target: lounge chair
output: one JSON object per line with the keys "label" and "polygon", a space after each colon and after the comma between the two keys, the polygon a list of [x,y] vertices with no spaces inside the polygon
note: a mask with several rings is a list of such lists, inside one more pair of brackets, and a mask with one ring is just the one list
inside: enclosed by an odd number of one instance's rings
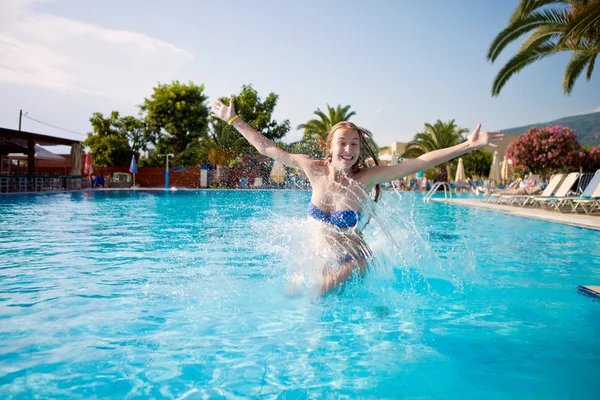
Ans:
{"label": "lounge chair", "polygon": [[[502,192],[498,192],[494,193],[491,193],[487,199],[487,202],[498,203],[502,195],[503,195]],[[518,178],[512,182],[508,185],[507,190],[511,190],[518,189],[520,185],[525,182],[522,179]],[[484,201],[485,199],[485,193],[483,199]]]}
{"label": "lounge chair", "polygon": [[584,191],[589,185],[594,177],[595,177],[596,173],[600,172],[600,170],[595,173],[585,173],[581,174],[579,178],[577,187],[576,196],[581,196]]}
{"label": "lounge chair", "polygon": [[569,193],[579,177],[579,172],[574,172],[567,175],[567,176],[556,190],[555,194],[551,196],[541,197],[536,197],[532,199],[533,203],[531,204],[538,204],[542,206],[542,208],[557,208],[557,206],[562,200],[573,196],[569,196]]}
{"label": "lounge chair", "polygon": [[[578,195],[559,197],[553,196],[548,199],[547,205],[559,211],[569,210],[575,212],[579,206],[574,202],[577,200],[592,200],[588,202],[583,201],[583,205],[594,202],[593,196],[594,192],[600,184],[600,169],[594,174],[583,174],[580,178],[577,191],[579,192],[583,189],[580,188],[585,188],[582,193]],[[585,179],[584,183],[581,179]],[[543,202],[541,206],[545,206]]]}
{"label": "lounge chair", "polygon": [[541,195],[506,195],[500,196],[498,201],[499,203],[505,200],[511,205],[517,204],[521,206],[525,206],[531,202],[536,198],[541,198],[548,197],[552,196],[562,182],[565,177],[565,174],[556,174],[551,177],[550,181],[546,187],[543,191]]}
{"label": "lounge chair", "polygon": [[600,170],[598,170],[590,183],[583,194],[578,198],[569,200],[569,203],[573,212],[578,212],[580,207],[586,214],[590,214],[598,210],[600,211]]}

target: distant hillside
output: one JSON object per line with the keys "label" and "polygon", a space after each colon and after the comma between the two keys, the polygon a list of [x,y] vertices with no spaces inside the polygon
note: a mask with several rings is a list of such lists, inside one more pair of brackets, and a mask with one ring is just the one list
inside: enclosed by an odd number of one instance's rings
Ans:
{"label": "distant hillside", "polygon": [[559,125],[568,127],[574,130],[578,137],[579,142],[584,146],[600,146],[600,112],[596,112],[594,113],[567,117],[544,123],[535,124],[514,128],[501,130],[502,132],[508,134],[525,133],[530,127],[544,127],[548,125]]}

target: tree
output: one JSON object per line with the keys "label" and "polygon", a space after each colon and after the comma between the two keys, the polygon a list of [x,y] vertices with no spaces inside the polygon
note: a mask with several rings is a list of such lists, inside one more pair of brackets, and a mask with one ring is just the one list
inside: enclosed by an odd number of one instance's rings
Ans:
{"label": "tree", "polygon": [[[288,119],[280,123],[273,119],[272,115],[279,96],[271,92],[263,101],[251,84],[242,86],[240,93],[234,96],[234,104],[237,115],[257,131],[272,141],[277,142],[285,136],[290,130],[290,123]],[[219,164],[224,164],[247,153],[257,155],[256,150],[234,127],[219,119],[212,119],[209,132],[210,144],[210,161]],[[220,98],[228,106],[230,98]]]}
{"label": "tree", "polygon": [[[425,122],[425,131],[416,134],[411,142],[409,142],[405,151],[402,155],[403,158],[416,158],[428,152],[454,146],[464,141],[463,134],[469,131],[465,128],[461,128],[456,125],[454,120],[443,122],[438,119],[434,125]],[[439,165],[435,167],[434,181],[448,181],[449,173],[450,175],[448,162]]]}
{"label": "tree", "polygon": [[[596,57],[600,49],[600,0],[521,0],[514,12],[507,27],[497,35],[490,46],[487,57],[489,61],[494,62],[506,46],[526,34],[530,33],[517,52],[498,73],[493,82],[492,95],[497,97],[501,90],[510,78],[528,65],[541,59],[558,53],[567,51],[572,53],[566,67],[563,82],[563,89],[565,94],[571,93],[575,81],[586,68],[586,79],[590,82],[593,71]],[[548,8],[551,4],[555,8]]]}
{"label": "tree", "polygon": [[590,172],[595,172],[600,169],[600,146],[595,147],[585,147],[583,150],[582,161],[582,165],[583,171]]}
{"label": "tree", "polygon": [[194,148],[195,143],[207,137],[209,109],[205,103],[208,98],[204,94],[204,85],[196,85],[191,82],[183,84],[178,81],[168,84],[160,84],[155,88],[151,97],[144,99],[144,103],[140,107],[141,111],[145,113],[145,121],[148,125],[150,132],[149,137],[156,146],[156,150],[162,153],[171,153],[175,155],[172,165],[177,165],[179,157],[182,165],[192,165],[197,164],[197,160],[192,149],[187,148],[191,146]]}
{"label": "tree", "polygon": [[84,145],[89,146],[94,154],[94,164],[101,166],[120,166],[129,165],[131,158],[134,153],[139,159],[140,151],[145,150],[147,143],[144,136],[145,128],[144,122],[132,116],[120,117],[118,111],[112,111],[110,117],[105,118],[103,114],[98,112],[94,113],[90,119],[93,131],[83,143]]}
{"label": "tree", "polygon": [[117,126],[126,134],[131,150],[138,160],[141,152],[147,150],[147,141],[146,137],[147,133],[147,127],[143,120],[136,118],[133,116],[127,116],[120,118]]}
{"label": "tree", "polygon": [[509,144],[506,153],[507,157],[512,160],[513,165],[520,166],[534,173],[539,173],[546,176],[553,172],[566,169],[571,170],[579,168],[582,160],[582,150],[575,134],[570,128],[559,126],[549,126],[544,128],[530,128],[528,132]]}
{"label": "tree", "polygon": [[487,176],[489,173],[493,159],[492,154],[482,149],[477,149],[461,156],[463,159],[466,177],[470,177],[475,176],[480,177]]}
{"label": "tree", "polygon": [[323,158],[326,154],[326,144],[327,136],[332,127],[336,124],[343,121],[347,121],[353,116],[357,114],[353,111],[349,112],[351,106],[347,104],[344,108],[339,104],[335,109],[327,104],[327,114],[318,109],[313,113],[320,118],[309,120],[306,124],[301,124],[296,128],[304,130],[302,142],[304,142],[304,148],[308,155],[314,158]]}

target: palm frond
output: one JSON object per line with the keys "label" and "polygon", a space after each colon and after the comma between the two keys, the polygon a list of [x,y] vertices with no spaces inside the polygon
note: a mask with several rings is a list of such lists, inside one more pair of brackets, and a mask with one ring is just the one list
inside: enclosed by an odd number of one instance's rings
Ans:
{"label": "palm frond", "polygon": [[460,143],[463,133],[469,130],[456,126],[454,119],[446,122],[438,120],[433,124],[427,123],[423,124],[425,128],[423,132],[418,132],[414,137],[412,141],[408,143],[407,148],[401,157],[412,158],[418,157],[428,152],[444,148],[453,146]]}
{"label": "palm frond", "polygon": [[586,72],[586,80],[589,82],[591,80],[591,76],[594,68],[596,57],[596,55],[594,55],[590,61]]}
{"label": "palm frond", "polygon": [[[564,51],[574,51],[566,67],[563,82],[563,88],[566,95],[570,93],[576,80],[587,66],[586,77],[590,81],[595,63],[596,56],[599,52],[600,32],[600,0],[521,0],[512,15],[508,26],[497,35],[490,46],[487,57],[493,63],[507,45],[526,33],[531,32],[514,56],[503,66],[494,79],[492,87],[492,96],[497,96],[510,78],[528,65],[548,56]],[[547,7],[551,5],[558,5],[555,7]]]}
{"label": "palm frond", "polygon": [[523,19],[530,15],[533,11],[551,4],[560,3],[564,4],[569,2],[562,0],[521,0],[521,1],[511,16],[510,23],[517,21],[515,20]]}
{"label": "palm frond", "polygon": [[520,72],[523,68],[532,63],[546,57],[554,54],[561,50],[557,50],[555,46],[551,44],[544,44],[535,48],[531,48],[523,52],[518,53],[508,61],[506,65],[499,71],[494,80],[492,88],[492,96],[498,96],[501,90],[509,79],[516,73]]}
{"label": "palm frond", "polygon": [[565,16],[563,11],[556,10],[543,10],[532,14],[523,19],[519,19],[509,25],[495,37],[488,51],[487,59],[492,62],[494,62],[505,47],[523,35],[537,28],[550,24],[559,24],[564,21]]}
{"label": "palm frond", "polygon": [[327,136],[333,125],[337,124],[338,122],[350,120],[348,119],[357,113],[353,112],[355,111],[349,112],[351,106],[349,105],[343,107],[340,105],[333,107],[328,104],[325,112],[318,108],[314,113],[318,118],[313,119],[304,124],[300,124],[297,129],[303,129],[304,133],[302,141],[304,146],[319,149],[320,152],[323,152],[325,147]]}
{"label": "palm frond", "polygon": [[330,120],[329,116],[319,109],[318,109],[313,113],[316,115],[320,118],[320,121],[324,123],[330,121]]}
{"label": "palm frond", "polygon": [[585,7],[585,11],[578,14],[567,26],[567,28],[561,41],[562,44],[570,40],[579,41],[592,29],[600,23],[600,1],[588,1]]}
{"label": "palm frond", "polygon": [[522,52],[528,49],[546,44],[555,44],[559,42],[562,37],[562,33],[561,26],[557,24],[552,24],[550,25],[542,26],[537,29],[529,35],[529,36],[521,45],[518,52]]}
{"label": "palm frond", "polygon": [[583,71],[586,66],[596,57],[597,53],[591,52],[579,51],[573,53],[566,67],[563,82],[563,89],[566,94],[570,94],[574,85],[575,81]]}

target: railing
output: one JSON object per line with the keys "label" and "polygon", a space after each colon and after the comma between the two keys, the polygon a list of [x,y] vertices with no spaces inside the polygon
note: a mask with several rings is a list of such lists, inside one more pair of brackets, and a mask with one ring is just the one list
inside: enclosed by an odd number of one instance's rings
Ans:
{"label": "railing", "polygon": [[427,193],[424,198],[424,202],[429,202],[429,201],[433,195],[440,187],[444,187],[444,199],[448,199],[448,194],[451,201],[452,199],[452,189],[449,183],[447,182],[436,182],[432,187]]}
{"label": "railing", "polygon": [[80,176],[51,174],[43,175],[36,174],[32,175],[20,174],[0,174],[0,193],[31,192],[74,190],[80,190],[87,186],[87,179]]}

